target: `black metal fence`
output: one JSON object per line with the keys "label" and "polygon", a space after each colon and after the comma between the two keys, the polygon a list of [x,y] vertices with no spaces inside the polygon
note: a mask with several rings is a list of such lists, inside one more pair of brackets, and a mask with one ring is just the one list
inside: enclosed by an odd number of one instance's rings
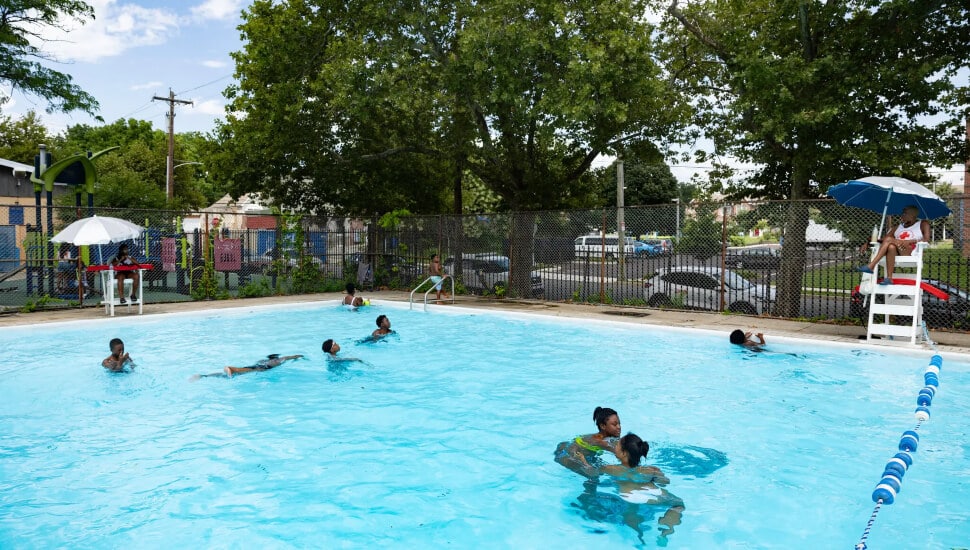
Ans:
{"label": "black metal fence", "polygon": [[[861,276],[854,269],[868,261],[869,253],[861,251],[881,222],[878,214],[825,201],[734,203],[700,203],[611,209],[502,213],[464,216],[407,217],[384,226],[377,220],[224,211],[184,212],[97,209],[94,214],[125,219],[146,228],[141,238],[126,242],[134,256],[152,267],[146,273],[145,302],[200,300],[340,290],[350,281],[365,289],[387,288],[409,290],[425,279],[431,254],[439,253],[444,267],[459,280],[459,292],[550,300],[725,311],[796,318],[857,320],[862,314],[862,303],[854,293]],[[43,307],[67,307],[100,302],[99,281],[83,267],[108,262],[120,244],[81,247],[51,242],[51,238],[73,221],[93,213],[86,209],[0,205],[0,309],[25,311]],[[949,294],[951,299],[925,298],[926,318],[931,326],[965,328],[970,314],[970,242],[966,242],[965,196],[951,199],[952,217],[932,222],[931,246],[924,254],[924,278]]]}

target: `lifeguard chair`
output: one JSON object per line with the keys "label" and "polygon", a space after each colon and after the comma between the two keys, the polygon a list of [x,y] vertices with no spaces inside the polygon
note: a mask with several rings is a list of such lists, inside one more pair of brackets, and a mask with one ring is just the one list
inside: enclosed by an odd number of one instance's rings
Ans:
{"label": "lifeguard chair", "polygon": [[[867,330],[867,341],[877,340],[874,336],[883,337],[877,341],[881,343],[891,342],[915,345],[923,340],[923,313],[922,286],[923,254],[929,243],[919,242],[910,256],[896,256],[893,284],[883,285],[877,283],[887,276],[885,258],[880,260],[872,274],[863,274],[859,289],[862,294],[869,296],[870,303]],[[878,243],[870,243],[874,254],[878,251]],[[898,273],[899,268],[915,271],[910,273]],[[896,322],[908,318],[908,323]]]}

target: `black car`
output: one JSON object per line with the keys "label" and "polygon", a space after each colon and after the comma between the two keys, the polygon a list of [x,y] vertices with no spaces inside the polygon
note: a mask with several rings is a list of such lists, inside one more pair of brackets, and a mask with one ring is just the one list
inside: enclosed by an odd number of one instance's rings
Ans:
{"label": "black car", "polygon": [[[949,295],[949,300],[942,299],[924,290],[922,294],[923,306],[923,318],[928,327],[943,328],[966,328],[970,323],[970,293],[941,281],[930,279],[924,279],[923,281],[943,291]],[[866,296],[859,292],[859,287],[856,285],[851,296],[850,309],[850,316],[860,319],[863,324],[867,324],[869,315],[868,300],[863,306]]]}
{"label": "black car", "polygon": [[780,267],[781,259],[781,253],[780,249],[764,247],[752,247],[748,248],[738,248],[728,250],[725,261],[725,265],[730,268],[743,269],[749,269],[776,270]]}

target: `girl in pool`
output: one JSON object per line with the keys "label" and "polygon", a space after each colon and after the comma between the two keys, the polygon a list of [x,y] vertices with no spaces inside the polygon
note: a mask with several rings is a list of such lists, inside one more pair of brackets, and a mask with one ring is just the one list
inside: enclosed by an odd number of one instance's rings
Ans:
{"label": "girl in pool", "polygon": [[601,465],[601,461],[598,457],[604,450],[615,454],[617,442],[621,432],[621,425],[617,412],[610,408],[596,407],[593,414],[593,419],[599,431],[594,434],[578,436],[570,441],[562,442],[556,447],[555,460],[567,468],[587,477],[594,478],[598,475],[595,466]]}
{"label": "girl in pool", "polygon": [[599,473],[607,475],[614,482],[618,494],[597,491],[593,483],[589,482],[585,492],[578,499],[587,515],[594,519],[605,520],[622,518],[623,522],[635,530],[642,542],[643,531],[639,525],[653,517],[648,507],[667,507],[666,511],[658,520],[660,534],[658,544],[665,547],[667,536],[673,533],[675,526],[681,524],[681,517],[685,507],[683,501],[663,488],[670,480],[655,466],[640,466],[641,459],[645,458],[649,450],[649,444],[634,434],[630,433],[620,438],[615,452],[622,465],[607,465],[599,468]]}

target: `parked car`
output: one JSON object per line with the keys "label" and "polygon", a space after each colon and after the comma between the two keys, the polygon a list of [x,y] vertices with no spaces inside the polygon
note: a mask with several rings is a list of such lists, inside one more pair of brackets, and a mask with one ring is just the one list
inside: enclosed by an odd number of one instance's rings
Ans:
{"label": "parked car", "polygon": [[781,250],[777,248],[762,247],[749,247],[729,248],[725,260],[725,265],[739,269],[747,269],[776,270],[780,267],[781,259]]}
{"label": "parked car", "polygon": [[673,243],[671,239],[649,238],[645,238],[641,237],[640,241],[660,248],[661,254],[666,255],[673,253]]}
{"label": "parked car", "polygon": [[650,307],[668,307],[677,305],[693,309],[720,310],[723,279],[724,303],[727,311],[750,314],[768,314],[775,299],[774,289],[753,283],[742,277],[732,270],[701,266],[687,266],[660,270],[651,277],[644,281],[644,298]]}
{"label": "parked car", "polygon": [[634,255],[642,257],[652,257],[659,256],[663,254],[662,246],[643,242],[644,241],[634,241]]}
{"label": "parked car", "polygon": [[[445,272],[453,276],[460,275],[465,287],[470,289],[495,293],[501,288],[507,288],[510,274],[510,261],[508,257],[502,255],[489,253],[480,253],[478,254],[465,254],[461,263],[461,274],[455,274],[455,258],[447,258],[444,263]],[[542,297],[544,290],[541,275],[538,271],[532,271],[531,276],[531,293],[533,297]]]}
{"label": "parked car", "polygon": [[619,236],[615,234],[605,236],[596,234],[577,237],[574,242],[574,248],[575,256],[579,258],[589,257],[594,258],[604,257],[609,258],[616,258],[620,253],[630,255],[635,254],[635,240],[631,237],[624,237],[624,245],[621,247],[619,243]]}
{"label": "parked car", "polygon": [[[275,248],[256,256],[251,263],[263,274],[271,274],[274,269],[274,260],[283,261],[284,273],[296,268],[299,263],[299,253],[294,250],[277,252]],[[323,262],[318,258],[314,256],[310,256],[312,262],[317,269],[322,271],[325,268]]]}
{"label": "parked car", "polygon": [[[970,323],[970,293],[944,282],[933,279],[924,279],[923,281],[943,291],[950,296],[946,301],[926,291],[922,292],[923,312],[923,318],[929,327],[942,328],[966,328]],[[859,292],[859,286],[856,286],[851,294],[850,303],[850,316],[861,320],[864,325],[868,324],[869,311],[867,297]]]}

